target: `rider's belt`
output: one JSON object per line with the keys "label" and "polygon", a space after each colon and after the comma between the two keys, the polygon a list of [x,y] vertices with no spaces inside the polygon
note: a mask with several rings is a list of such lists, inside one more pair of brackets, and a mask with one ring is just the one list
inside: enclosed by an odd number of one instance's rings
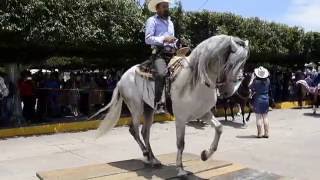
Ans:
{"label": "rider's belt", "polygon": [[162,58],[166,59],[164,60],[169,60],[175,55],[176,51],[176,49],[174,47],[170,46],[157,46],[152,48],[152,55],[159,56]]}

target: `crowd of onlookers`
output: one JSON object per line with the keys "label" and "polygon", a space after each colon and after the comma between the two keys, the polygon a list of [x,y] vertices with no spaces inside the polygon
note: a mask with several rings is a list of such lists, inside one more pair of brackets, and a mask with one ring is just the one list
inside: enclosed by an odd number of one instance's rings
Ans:
{"label": "crowd of onlookers", "polygon": [[319,82],[316,82],[318,76],[320,72],[320,68],[317,68],[316,64],[311,63],[305,65],[304,69],[292,70],[292,69],[272,70],[277,68],[270,68],[271,70],[270,78],[271,84],[272,96],[275,102],[291,101],[296,100],[300,101],[299,105],[300,103],[301,105],[302,98],[306,96],[302,94],[302,89],[298,86],[297,86],[296,82],[300,80],[306,80],[310,86],[317,86]]}
{"label": "crowd of onlookers", "polygon": [[[60,72],[56,71],[50,72],[44,72],[40,70],[36,72],[22,71],[17,87],[11,85],[9,81],[5,81],[9,91],[9,96],[1,99],[1,116],[0,125],[12,116],[15,107],[12,104],[12,99],[11,94],[18,90],[20,96],[23,115],[26,122],[31,123],[47,121],[55,121],[55,119],[61,119],[69,117],[75,117],[77,118],[86,117],[103,106],[108,103],[111,98],[113,89],[114,89],[124,70],[109,69],[104,71],[76,71]],[[272,97],[275,102],[294,100],[298,100],[302,101],[299,94],[299,90],[296,85],[296,81],[309,77],[313,78],[317,76],[318,72],[315,67],[308,66],[301,70],[295,71],[291,69],[282,69],[270,68],[270,81]]]}
{"label": "crowd of onlookers", "polygon": [[[120,78],[123,71],[112,69],[109,70],[92,72],[78,71],[72,72],[43,72],[40,70],[37,72],[24,71],[21,73],[17,88],[9,88],[13,85],[7,80],[5,81],[10,93],[16,89],[19,91],[24,121],[28,123],[35,123],[43,121],[53,121],[57,118],[61,119],[71,117],[78,117],[76,118],[87,117],[91,113],[106,104],[111,98],[113,89],[115,88],[117,82]],[[13,113],[15,107],[9,102],[13,100],[9,92],[9,97],[4,97],[1,101],[1,122],[7,121]]]}

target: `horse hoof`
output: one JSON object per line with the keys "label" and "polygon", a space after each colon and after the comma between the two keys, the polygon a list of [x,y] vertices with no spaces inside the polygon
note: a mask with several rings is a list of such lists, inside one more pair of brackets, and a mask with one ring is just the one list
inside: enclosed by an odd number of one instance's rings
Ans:
{"label": "horse hoof", "polygon": [[149,161],[147,157],[146,157],[142,159],[142,162],[146,165],[152,165],[152,162],[150,160]]}
{"label": "horse hoof", "polygon": [[180,177],[186,177],[188,174],[189,173],[181,168],[180,169],[179,167],[177,176]]}
{"label": "horse hoof", "polygon": [[202,150],[201,157],[202,162],[203,161],[207,161],[208,160],[207,153],[205,150],[203,152]]}
{"label": "horse hoof", "polygon": [[244,124],[246,125],[242,125],[241,128],[243,129],[247,129],[248,127],[248,125]]}
{"label": "horse hoof", "polygon": [[162,166],[162,164],[159,160],[155,159],[153,159],[151,163],[152,167],[153,167],[157,168]]}

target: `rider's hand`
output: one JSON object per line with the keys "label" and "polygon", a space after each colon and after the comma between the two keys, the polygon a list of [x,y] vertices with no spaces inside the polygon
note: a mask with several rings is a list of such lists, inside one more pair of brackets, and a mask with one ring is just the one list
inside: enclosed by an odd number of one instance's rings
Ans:
{"label": "rider's hand", "polygon": [[173,36],[168,36],[164,39],[164,43],[174,43],[176,40],[177,39]]}

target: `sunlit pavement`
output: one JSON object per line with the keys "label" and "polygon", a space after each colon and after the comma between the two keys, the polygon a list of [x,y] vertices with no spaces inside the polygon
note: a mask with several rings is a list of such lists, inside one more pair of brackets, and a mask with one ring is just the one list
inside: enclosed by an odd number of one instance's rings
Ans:
{"label": "sunlit pavement", "polygon": [[[306,109],[302,110],[275,110],[270,113],[270,118],[271,130],[269,139],[256,139],[255,118],[253,114],[247,129],[241,129],[240,118],[238,116],[236,122],[226,122],[222,121],[225,125],[219,148],[212,158],[234,162],[256,169],[269,171],[275,173],[285,176],[294,177],[298,179],[318,179],[320,176],[319,166],[320,158],[320,115],[312,115],[311,109]],[[36,172],[95,164],[141,157],[142,154],[138,146],[130,134],[127,127],[120,127],[114,129],[107,135],[99,139],[95,139],[95,131],[49,135],[33,137],[6,139],[0,141],[0,179],[6,180],[15,179],[27,180],[37,179]],[[162,154],[176,152],[174,121],[162,124],[156,123],[152,128],[151,142],[155,154]],[[197,123],[193,123],[187,127],[185,152],[188,152],[200,155],[201,151],[209,147],[215,131],[208,126],[203,127]]]}

